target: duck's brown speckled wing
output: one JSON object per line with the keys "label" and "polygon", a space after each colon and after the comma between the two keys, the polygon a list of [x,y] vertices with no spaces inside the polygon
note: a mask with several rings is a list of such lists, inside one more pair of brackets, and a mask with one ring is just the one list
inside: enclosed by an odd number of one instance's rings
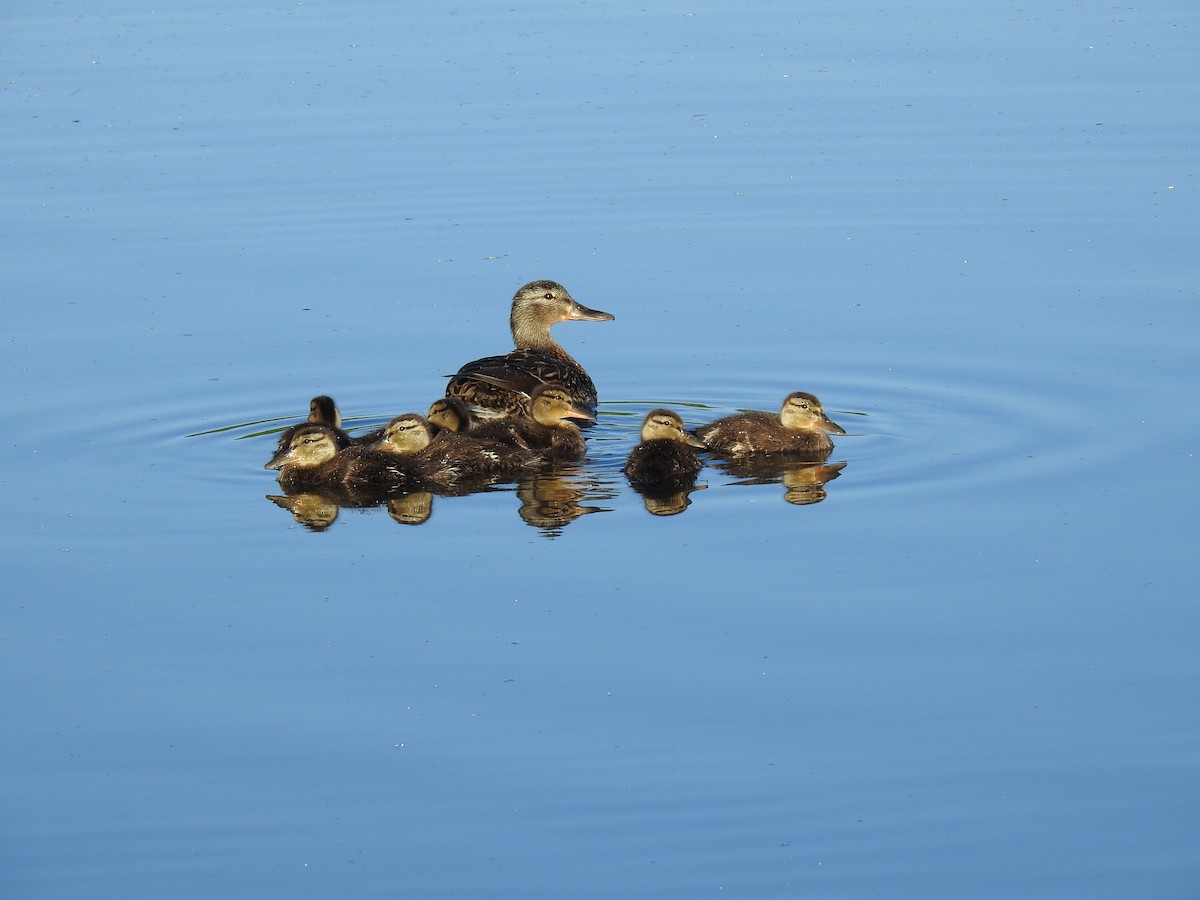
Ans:
{"label": "duck's brown speckled wing", "polygon": [[510,414],[527,414],[529,396],[539,385],[553,383],[565,386],[576,401],[593,411],[597,401],[596,389],[589,376],[573,362],[545,352],[531,349],[517,349],[505,355],[484,358],[464,364],[447,385],[446,396],[459,398],[475,407]]}

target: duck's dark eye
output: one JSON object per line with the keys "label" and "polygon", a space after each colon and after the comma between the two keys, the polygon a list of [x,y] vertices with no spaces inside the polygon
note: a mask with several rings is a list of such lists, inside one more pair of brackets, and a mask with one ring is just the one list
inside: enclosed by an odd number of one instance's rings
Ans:
{"label": "duck's dark eye", "polygon": [[550,300],[554,299],[554,294],[551,292],[547,292],[543,295],[545,300]]}

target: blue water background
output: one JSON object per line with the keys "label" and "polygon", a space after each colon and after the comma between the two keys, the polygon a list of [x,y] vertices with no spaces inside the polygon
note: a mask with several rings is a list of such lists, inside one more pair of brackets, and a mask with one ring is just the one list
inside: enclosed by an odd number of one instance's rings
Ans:
{"label": "blue water background", "polygon": [[[72,3],[11,3],[0,17],[3,242],[4,556],[0,896],[87,897],[1194,897],[1200,882],[1200,720],[1196,549],[1198,477],[1197,13],[1192,4],[823,4],[407,3]],[[513,490],[437,499],[427,524],[403,527],[381,510],[343,510],[328,530],[306,529],[272,501],[271,430],[301,418],[313,393],[331,393],[358,428],[428,405],[460,362],[507,349],[507,302],[520,283],[550,277],[617,320],[555,329],[600,385],[601,415],[573,487],[590,512],[556,528],[526,524]],[[833,455],[847,464],[819,504],[786,504],[782,484],[748,484],[711,467],[684,514],[651,517],[619,473],[645,410],[673,404],[693,426],[738,408],[773,408],[793,389],[813,390],[847,431]]]}

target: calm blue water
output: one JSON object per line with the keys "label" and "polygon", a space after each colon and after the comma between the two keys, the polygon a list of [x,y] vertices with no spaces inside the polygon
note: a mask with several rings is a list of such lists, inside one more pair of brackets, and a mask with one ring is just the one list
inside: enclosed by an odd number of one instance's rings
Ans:
{"label": "calm blue water", "polygon": [[[15,4],[3,12],[3,296],[4,472],[0,896],[87,897],[1194,897],[1200,887],[1200,721],[1197,717],[1197,410],[1197,13],[1191,5],[831,4],[786,10],[767,2],[636,7],[599,3],[389,4],[355,0],[337,4]],[[435,498],[424,525],[400,524],[385,508],[341,510],[326,530],[307,529],[273,501],[272,432],[301,417],[313,393],[331,393],[357,428],[427,406],[462,361],[508,349],[507,301],[522,282],[551,277],[617,320],[555,329],[600,385],[602,408],[585,463],[537,491],[554,503],[534,516],[526,490]],[[683,514],[653,517],[619,473],[645,411],[673,404],[693,426],[738,408],[774,408],[793,389],[813,390],[845,430],[823,500],[707,467]]]}

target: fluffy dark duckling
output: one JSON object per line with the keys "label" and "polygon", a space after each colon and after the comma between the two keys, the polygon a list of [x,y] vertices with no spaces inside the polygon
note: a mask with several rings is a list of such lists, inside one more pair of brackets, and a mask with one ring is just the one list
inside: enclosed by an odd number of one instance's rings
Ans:
{"label": "fluffy dark duckling", "polygon": [[641,431],[641,441],[630,453],[623,471],[635,487],[671,486],[692,483],[702,467],[702,462],[693,448],[703,448],[705,444],[685,430],[682,418],[670,409],[655,409],[646,416]]}
{"label": "fluffy dark duckling", "polygon": [[531,397],[529,417],[514,416],[480,424],[470,434],[474,436],[494,440],[517,448],[535,451],[544,458],[560,460],[578,460],[585,455],[586,445],[582,432],[570,419],[574,418],[588,420],[596,418],[593,413],[574,399],[569,390],[558,384],[544,384],[535,388]]}
{"label": "fluffy dark duckling", "polygon": [[339,408],[333,399],[326,395],[318,395],[310,400],[309,414],[307,420],[311,424],[323,424],[335,429],[342,429],[342,419]]}
{"label": "fluffy dark duckling", "polygon": [[523,285],[514,295],[510,316],[510,328],[516,349],[506,355],[483,358],[464,364],[446,386],[446,396],[462,399],[480,419],[529,414],[531,396],[537,385],[553,383],[564,387],[574,400],[594,413],[598,394],[588,373],[550,336],[551,325],[570,320],[596,322],[614,320],[614,315],[580,305],[559,283],[543,280]]}
{"label": "fluffy dark duckling", "polygon": [[342,428],[342,417],[336,402],[328,395],[319,395],[310,400],[309,412],[306,422],[291,426],[280,432],[277,452],[285,447],[291,440],[296,431],[304,424],[318,424],[327,426],[335,432],[341,449],[358,444],[364,445],[374,443],[382,434],[382,429],[378,428],[360,435],[352,435]]}
{"label": "fluffy dark duckling", "polygon": [[424,479],[441,483],[451,483],[461,479],[493,477],[533,467],[539,462],[536,453],[470,434],[460,434],[450,431],[442,431],[435,435],[428,420],[418,414],[410,413],[395,418],[385,426],[383,436],[373,447],[411,462]]}
{"label": "fluffy dark duckling", "polygon": [[813,455],[828,454],[834,446],[827,432],[845,434],[844,430],[827,417],[817,397],[810,393],[798,391],[786,396],[778,417],[764,412],[745,412],[722,418],[697,429],[697,435],[711,453],[729,456],[758,453],[787,453]]}
{"label": "fluffy dark duckling", "polygon": [[351,435],[342,429],[342,418],[338,406],[330,396],[320,395],[310,400],[310,410],[308,421],[312,423],[328,425],[338,430],[350,444],[367,445],[375,443],[382,435],[382,427],[359,435]]}
{"label": "fluffy dark duckling", "polygon": [[320,424],[305,424],[296,427],[285,446],[281,446],[264,468],[280,470],[278,481],[285,491],[292,492],[323,488],[390,488],[413,484],[419,479],[419,473],[410,461],[366,446],[342,446],[336,429]]}
{"label": "fluffy dark duckling", "polygon": [[341,415],[332,398],[322,395],[310,399],[309,412],[306,421],[286,428],[280,432],[275,453],[277,455],[289,445],[298,430],[308,424],[317,424],[327,426],[333,434],[340,450],[352,444],[352,437],[341,428]]}
{"label": "fluffy dark duckling", "polygon": [[434,401],[431,405],[426,417],[430,425],[434,427],[434,434],[444,430],[459,433],[468,432],[475,424],[474,418],[466,404],[458,397],[445,397]]}

